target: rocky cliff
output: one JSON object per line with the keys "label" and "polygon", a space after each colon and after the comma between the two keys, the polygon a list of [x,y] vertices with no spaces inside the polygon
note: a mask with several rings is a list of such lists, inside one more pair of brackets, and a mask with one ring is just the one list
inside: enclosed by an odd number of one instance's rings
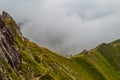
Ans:
{"label": "rocky cliff", "polygon": [[[0,79],[3,79],[9,77],[9,75],[3,75],[7,72],[6,70],[12,71],[13,70],[18,70],[20,69],[20,65],[22,61],[21,55],[19,49],[16,45],[15,42],[14,37],[11,32],[7,26],[4,22],[3,20],[6,19],[4,20],[8,20],[13,19],[5,12],[3,12],[3,14],[0,18]],[[6,68],[7,66],[7,70]]]}

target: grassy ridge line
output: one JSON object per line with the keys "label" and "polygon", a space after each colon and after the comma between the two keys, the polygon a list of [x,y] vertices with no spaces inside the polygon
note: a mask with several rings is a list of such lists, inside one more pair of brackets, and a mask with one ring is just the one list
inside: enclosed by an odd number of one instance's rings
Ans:
{"label": "grassy ridge line", "polygon": [[[15,70],[11,71],[14,73],[10,74],[9,70],[9,66],[6,66],[5,70],[8,72],[4,74],[10,75],[13,80],[24,80],[22,79],[31,80],[120,80],[120,76],[119,75],[114,68],[116,69],[116,67],[120,67],[120,66],[116,64],[117,59],[119,61],[120,58],[115,55],[116,54],[120,55],[119,54],[120,50],[120,46],[116,44],[119,44],[119,40],[114,43],[115,44],[118,46],[112,47],[111,46],[105,44],[101,46],[100,44],[99,48],[91,50],[92,51],[86,51],[81,54],[71,58],[66,58],[55,53],[47,49],[48,48],[41,47],[34,43],[23,37],[17,25],[13,19],[10,19],[6,20],[5,18],[4,22],[10,30],[14,37],[16,46],[18,47],[18,50],[20,50],[22,58],[22,63],[20,64],[21,68],[20,72]],[[117,69],[118,71],[120,70],[118,69]],[[5,65],[7,65],[6,63]]]}

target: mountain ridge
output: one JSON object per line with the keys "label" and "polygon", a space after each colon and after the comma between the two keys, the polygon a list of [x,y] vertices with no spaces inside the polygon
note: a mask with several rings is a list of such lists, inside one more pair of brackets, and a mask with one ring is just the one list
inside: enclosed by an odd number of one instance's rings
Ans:
{"label": "mountain ridge", "polygon": [[25,38],[20,31],[20,27],[18,26],[14,20],[8,13],[4,11],[2,15],[0,17],[0,80],[120,80],[120,63],[119,65],[120,57],[120,45],[117,44],[120,44],[119,40],[108,44],[104,43],[93,49],[88,51],[86,50],[85,50],[79,54],[74,56],[72,56],[69,58],[64,57],[53,52],[48,49],[41,46],[39,46],[35,43],[28,40],[30,39]]}

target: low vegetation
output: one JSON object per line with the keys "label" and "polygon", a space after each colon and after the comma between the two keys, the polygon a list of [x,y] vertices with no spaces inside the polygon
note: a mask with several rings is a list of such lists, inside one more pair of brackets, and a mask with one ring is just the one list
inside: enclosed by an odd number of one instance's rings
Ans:
{"label": "low vegetation", "polygon": [[[14,39],[14,45],[19,51],[22,59],[21,63],[15,65],[19,65],[19,69],[12,68],[6,61],[6,59],[0,59],[0,80],[120,80],[120,40],[118,40],[114,42],[106,44],[106,43],[100,45],[94,49],[93,49],[89,51],[85,50],[79,54],[74,56],[70,58],[67,58],[57,54],[51,51],[46,48],[39,46],[36,44],[28,40],[27,38],[23,37],[21,33],[19,28],[13,19],[11,17],[9,18],[2,18],[2,19],[4,23],[10,31],[11,32]],[[1,53],[5,54],[6,51],[2,51]],[[0,54],[0,57],[2,57],[2,54]],[[8,13],[7,16],[9,16]]]}

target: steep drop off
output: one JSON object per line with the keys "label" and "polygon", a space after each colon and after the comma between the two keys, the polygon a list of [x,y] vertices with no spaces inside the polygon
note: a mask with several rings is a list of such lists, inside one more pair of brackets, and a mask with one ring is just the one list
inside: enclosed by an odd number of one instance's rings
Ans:
{"label": "steep drop off", "polygon": [[36,44],[30,41],[26,38],[22,36],[21,32],[19,27],[13,19],[8,13],[4,12],[3,13],[0,17],[0,80],[120,80],[120,40],[107,44],[104,43],[93,49],[89,51],[84,50],[83,52],[77,55],[70,58],[66,58],[55,53],[51,51],[46,48],[39,46]]}

